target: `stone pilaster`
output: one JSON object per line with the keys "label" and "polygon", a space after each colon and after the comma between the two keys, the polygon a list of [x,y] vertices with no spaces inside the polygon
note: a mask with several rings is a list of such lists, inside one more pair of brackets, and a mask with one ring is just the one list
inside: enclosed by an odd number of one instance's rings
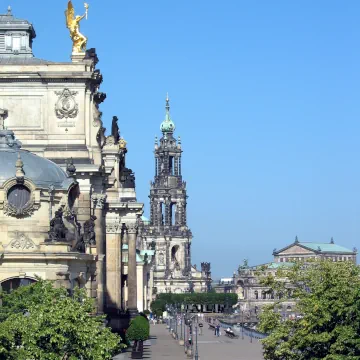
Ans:
{"label": "stone pilaster", "polygon": [[116,310],[121,308],[121,299],[122,293],[121,284],[122,266],[121,268],[122,252],[121,228],[118,222],[114,221],[113,223],[107,222],[106,225],[107,232],[106,239],[106,289],[107,297],[106,307],[109,309]]}
{"label": "stone pilaster", "polygon": [[104,290],[106,278],[105,275],[105,265],[104,261],[105,255],[105,232],[104,211],[104,207],[106,200],[106,195],[102,194],[92,194],[92,198],[94,213],[96,217],[95,224],[96,244],[98,257],[97,268],[97,305],[99,314],[104,312]]}
{"label": "stone pilaster", "polygon": [[136,255],[136,243],[137,233],[138,227],[136,223],[127,224],[128,250],[128,309],[131,314],[137,313],[137,292]]}

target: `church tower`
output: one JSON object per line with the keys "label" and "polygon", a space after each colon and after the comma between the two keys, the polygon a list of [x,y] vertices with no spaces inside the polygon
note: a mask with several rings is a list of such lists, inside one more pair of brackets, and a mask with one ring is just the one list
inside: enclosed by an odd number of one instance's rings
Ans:
{"label": "church tower", "polygon": [[155,257],[153,265],[153,296],[157,293],[168,292],[180,293],[195,290],[202,291],[200,282],[195,284],[201,273],[191,266],[191,248],[192,234],[187,224],[187,217],[186,213],[187,199],[186,183],[182,177],[182,165],[181,160],[182,156],[181,139],[174,138],[175,125],[171,118],[169,99],[167,95],[165,111],[165,118],[160,127],[162,134],[159,142],[155,137],[155,175],[150,187],[150,220],[145,223],[142,231],[144,247],[155,250]]}

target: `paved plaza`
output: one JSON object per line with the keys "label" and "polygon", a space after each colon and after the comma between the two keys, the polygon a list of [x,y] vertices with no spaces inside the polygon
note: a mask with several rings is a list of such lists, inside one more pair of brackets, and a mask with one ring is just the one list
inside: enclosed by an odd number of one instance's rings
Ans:
{"label": "paved plaza", "polygon": [[[198,337],[198,345],[199,359],[206,360],[263,360],[261,344],[258,340],[254,339],[251,344],[250,338],[245,336],[244,340],[240,339],[230,339],[223,335],[219,337],[215,337],[213,331],[204,328],[203,335]],[[160,360],[164,359],[179,360],[187,359],[183,349],[170,335],[165,325],[151,325],[151,338],[145,344],[144,359]],[[126,360],[131,358],[129,351],[114,358],[116,360]]]}

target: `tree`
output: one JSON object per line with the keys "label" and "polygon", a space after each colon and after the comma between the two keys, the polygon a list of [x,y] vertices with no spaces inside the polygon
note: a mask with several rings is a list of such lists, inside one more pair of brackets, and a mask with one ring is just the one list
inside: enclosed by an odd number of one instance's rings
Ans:
{"label": "tree", "polygon": [[[149,322],[146,317],[147,316],[143,316],[139,315],[132,320],[126,334],[128,340],[134,341],[133,347],[133,351],[137,351],[138,350],[142,352],[143,350],[143,341],[147,340],[149,337],[150,327]],[[139,348],[138,346],[139,343]]]}
{"label": "tree", "polygon": [[270,334],[263,340],[264,354],[265,359],[278,360],[304,360],[310,359],[347,360],[360,359],[360,268],[351,262],[334,262],[326,260],[321,260],[306,264],[302,263],[295,263],[291,269],[281,269],[275,278],[268,277],[264,282],[277,293],[288,294],[285,290],[291,288],[293,300],[297,299],[296,311],[301,315],[293,319],[282,320],[276,309],[283,301],[290,300],[286,296],[271,306],[265,308],[261,314],[259,330]]}
{"label": "tree", "polygon": [[69,296],[65,288],[54,288],[52,282],[40,280],[38,282],[18,289],[8,294],[1,293],[2,305],[0,316],[2,321],[0,325],[0,359],[15,360],[25,360],[29,359],[40,360],[73,360],[77,359],[90,360],[96,360],[111,359],[114,352],[118,350],[121,338],[117,335],[112,333],[110,329],[104,326],[104,317],[94,315],[94,308],[92,300],[87,297],[84,291],[76,289],[73,296]]}

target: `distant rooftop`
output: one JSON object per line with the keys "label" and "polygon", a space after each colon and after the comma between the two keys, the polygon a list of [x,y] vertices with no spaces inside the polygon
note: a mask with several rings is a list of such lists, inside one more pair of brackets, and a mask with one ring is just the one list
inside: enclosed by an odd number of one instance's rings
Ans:
{"label": "distant rooftop", "polygon": [[328,243],[308,242],[299,242],[299,245],[309,248],[316,251],[322,250],[320,251],[324,252],[345,253],[353,253],[354,251],[334,243]]}

